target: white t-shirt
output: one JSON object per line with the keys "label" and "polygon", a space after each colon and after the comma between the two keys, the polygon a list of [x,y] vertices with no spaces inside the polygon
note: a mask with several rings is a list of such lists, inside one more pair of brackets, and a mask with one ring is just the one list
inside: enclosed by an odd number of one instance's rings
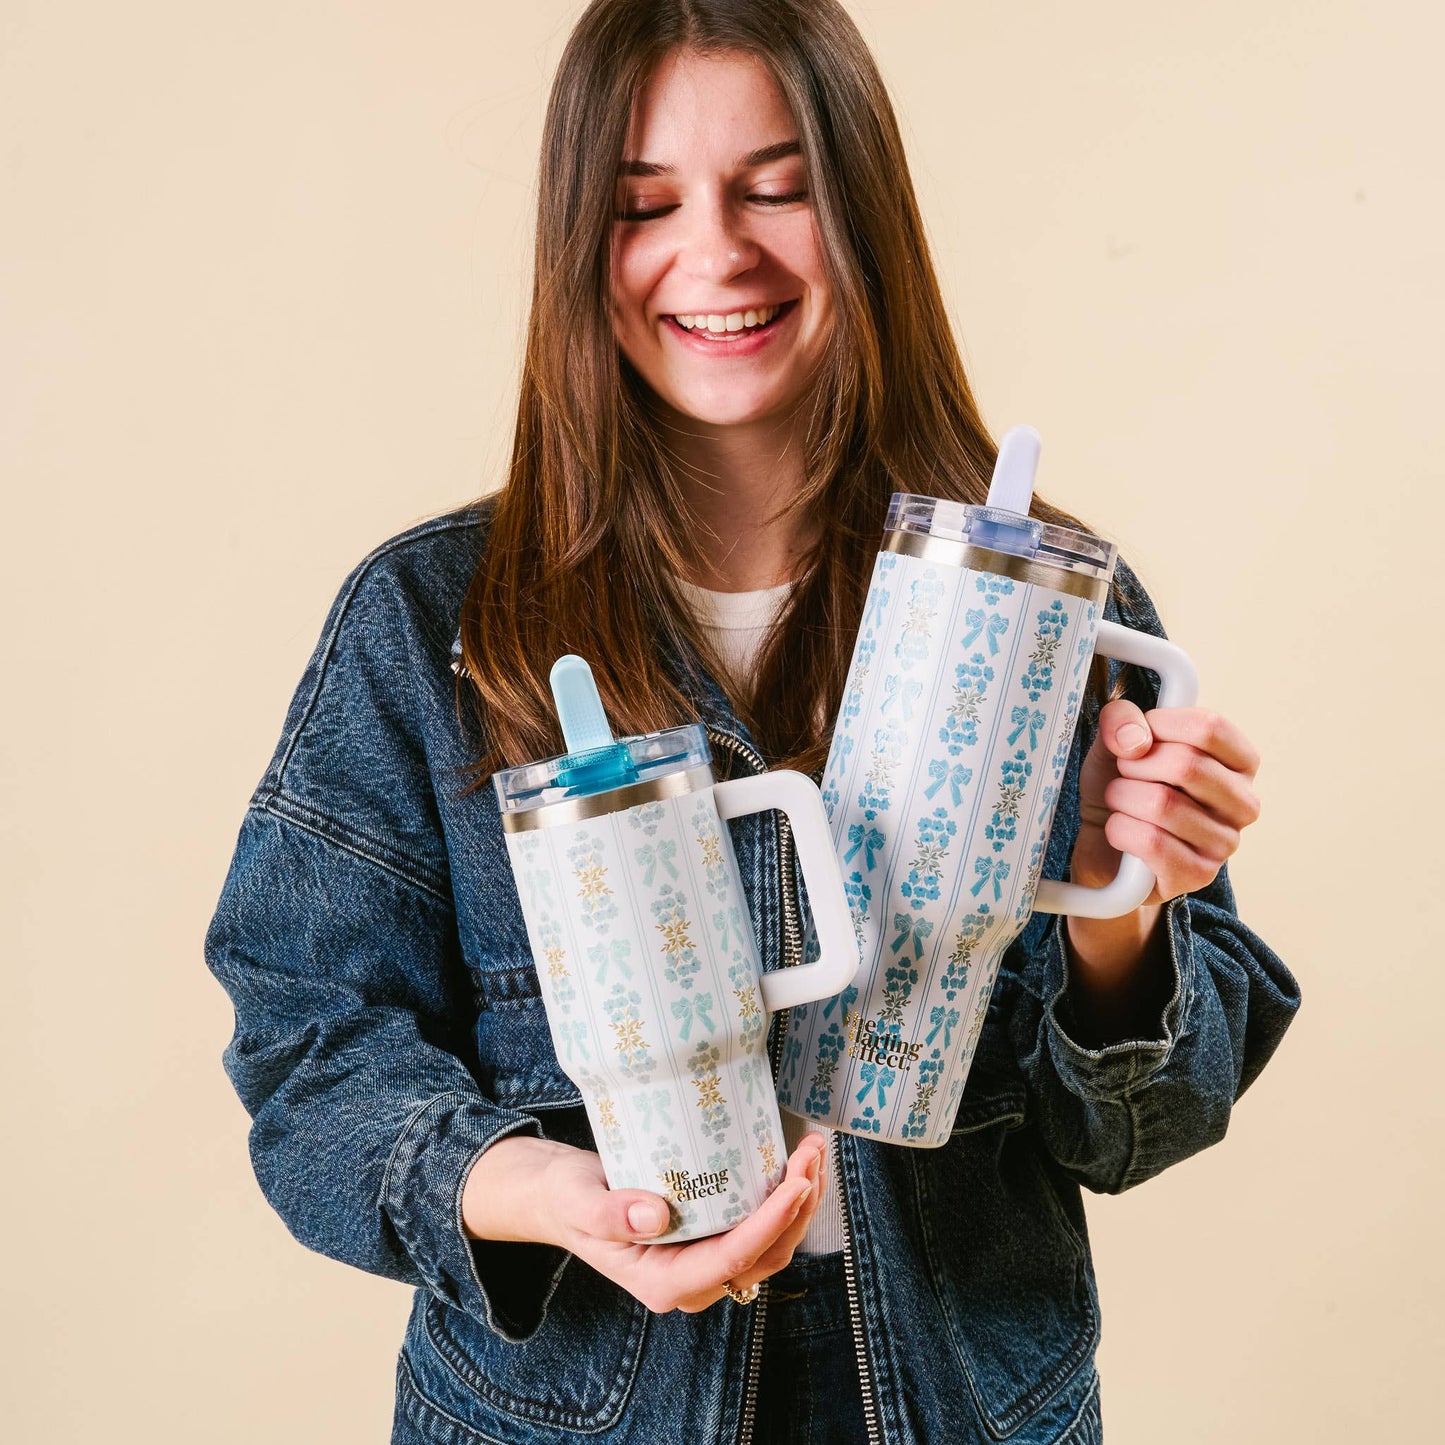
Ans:
{"label": "white t-shirt", "polygon": [[675,576],[674,582],[709,640],[721,655],[731,679],[750,695],[754,661],[779,610],[785,605],[794,584],[789,581],[772,588],[741,592],[720,592],[698,587]]}
{"label": "white t-shirt", "polygon": [[[703,589],[674,576],[674,582],[728,669],[730,679],[750,695],[753,665],[777,613],[786,602],[794,584],[789,582],[772,588],[743,592],[721,592]],[[780,1109],[786,1148],[790,1155],[807,1132],[819,1132],[830,1144],[824,1159],[824,1194],[797,1252],[817,1255],[842,1250],[844,1225],[841,1198],[834,1172],[834,1157],[831,1146],[833,1130],[804,1120]]]}

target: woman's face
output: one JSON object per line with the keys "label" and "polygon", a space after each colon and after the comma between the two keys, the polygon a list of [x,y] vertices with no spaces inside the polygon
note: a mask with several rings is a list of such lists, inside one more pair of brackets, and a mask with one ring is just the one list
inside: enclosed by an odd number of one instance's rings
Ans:
{"label": "woman's face", "polygon": [[833,316],[796,127],[786,101],[765,65],[747,54],[704,56],[677,50],[661,62],[634,105],[629,138],[617,182],[612,244],[612,321],[622,352],[664,403],[683,415],[718,427],[758,421],[787,412],[804,393],[825,346]]}

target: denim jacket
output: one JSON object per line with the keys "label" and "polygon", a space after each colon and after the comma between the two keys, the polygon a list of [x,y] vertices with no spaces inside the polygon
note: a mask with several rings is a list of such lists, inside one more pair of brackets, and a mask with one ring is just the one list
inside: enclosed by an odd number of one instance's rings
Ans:
{"label": "denim jacket", "polygon": [[[222,1061],[251,1118],[250,1157],[264,1195],[304,1246],[416,1289],[398,1365],[393,1442],[746,1445],[751,1436],[767,1301],[657,1314],[572,1255],[550,1244],[469,1240],[461,1227],[461,1186],[478,1155],[502,1136],[521,1132],[594,1148],[580,1096],[555,1055],[492,789],[460,797],[460,767],[481,753],[469,702],[458,709],[452,660],[462,599],[486,536],[487,502],[414,526],[372,551],[345,580],[291,703],[275,753],[251,799],[205,945],[207,964],[235,1003],[236,1029]],[[1098,1442],[1102,1433],[1095,1356],[1101,1321],[1080,1190],[1120,1192],[1224,1137],[1233,1103],[1270,1058],[1298,1005],[1297,985],[1282,962],[1239,918],[1225,867],[1210,885],[1165,905],[1174,991],[1149,1037],[1095,1049],[1080,1044],[1073,1024],[1062,916],[1035,914],[1006,953],[950,1142],[940,1149],[912,1149],[837,1133],[831,1146],[848,1224],[844,1264],[871,1439],[884,1442]],[[800,878],[773,811],[729,823],[765,969],[799,956]],[[719,688],[705,676],[689,689],[710,736],[718,779],[767,766]],[[1098,717],[1081,716],[1043,871],[1063,877],[1078,827],[1078,771]],[[1120,560],[1128,611],[1107,617],[1164,636],[1152,603]],[[1146,711],[1158,699],[1155,674],[1135,671],[1133,697]]]}

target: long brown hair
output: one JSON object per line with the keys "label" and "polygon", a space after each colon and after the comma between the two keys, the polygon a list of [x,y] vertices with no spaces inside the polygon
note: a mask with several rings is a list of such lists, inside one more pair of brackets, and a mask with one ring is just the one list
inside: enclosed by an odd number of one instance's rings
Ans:
{"label": "long brown hair", "polygon": [[[982,504],[997,451],[981,420],[948,323],[893,110],[872,57],[851,19],[835,0],[593,0],[568,39],[553,82],[543,129],[533,289],[511,462],[461,614],[462,687],[470,687],[487,745],[467,789],[481,786],[494,770],[563,751],[547,677],[554,659],[571,651],[588,659],[615,734],[636,734],[695,720],[697,708],[661,663],[663,640],[686,665],[688,647],[723,687],[770,763],[820,775],[831,739],[818,717],[836,717],[888,502],[895,490]],[[836,316],[829,345],[813,382],[804,444],[805,484],[779,515],[800,512],[818,535],[759,659],[754,695],[735,695],[668,574],[696,575],[700,546],[673,459],[659,439],[652,392],[620,352],[608,313],[615,182],[635,97],[657,63],[678,46],[701,53],[744,52],[768,66],[795,117]],[[1089,531],[1078,519],[1035,496],[1030,512],[1045,521]],[[1096,656],[1090,691],[1102,703],[1108,675]]]}

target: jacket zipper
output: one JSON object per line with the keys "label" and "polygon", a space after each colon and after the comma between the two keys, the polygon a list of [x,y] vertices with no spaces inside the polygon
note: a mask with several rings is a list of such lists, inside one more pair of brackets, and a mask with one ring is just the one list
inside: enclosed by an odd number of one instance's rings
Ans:
{"label": "jacket zipper", "polygon": [[841,1130],[833,1133],[833,1162],[839,1184],[839,1194],[842,1201],[842,1226],[844,1266],[849,1310],[859,1370],[861,1393],[869,1445],[881,1445],[882,1437],[878,1421],[872,1381],[867,1356],[864,1329],[858,1298],[856,1270],[851,1241],[851,1230],[843,1184],[841,1152]]}
{"label": "jacket zipper", "polygon": [[[834,1130],[832,1152],[841,1206],[844,1263],[849,1312],[860,1375],[861,1392],[870,1445],[881,1445],[857,1287],[847,1203],[841,1164],[841,1134]],[[783,966],[790,967],[802,962],[802,945],[792,831],[785,813],[778,812],[778,871],[783,911],[784,943]],[[754,1307],[755,1316],[747,1363],[742,1421],[737,1445],[751,1445],[770,1280],[764,1280]],[[759,753],[742,741],[708,724],[705,729],[710,739],[753,764],[754,773],[766,772],[768,765]],[[771,1072],[776,1081],[788,1011],[784,1008],[774,1020],[769,1049]]]}

